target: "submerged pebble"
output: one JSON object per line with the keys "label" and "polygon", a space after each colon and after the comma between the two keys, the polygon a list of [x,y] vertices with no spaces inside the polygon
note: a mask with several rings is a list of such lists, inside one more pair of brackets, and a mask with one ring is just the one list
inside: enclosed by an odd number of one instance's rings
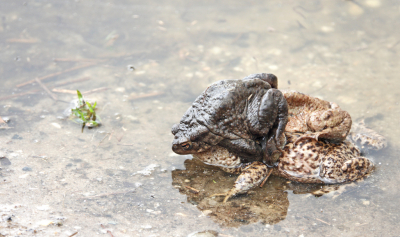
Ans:
{"label": "submerged pebble", "polygon": [[10,139],[15,139],[22,140],[23,138],[17,134],[16,134]]}
{"label": "submerged pebble", "polygon": [[44,220],[37,222],[37,224],[43,226],[47,226],[53,223],[53,221],[49,220]]}
{"label": "submerged pebble", "polygon": [[32,171],[32,168],[28,167],[23,167],[22,170],[25,171]]}
{"label": "submerged pebble", "polygon": [[2,166],[6,166],[11,165],[11,163],[9,159],[5,157],[1,157],[0,155],[0,163]]}
{"label": "submerged pebble", "polygon": [[61,125],[57,123],[52,123],[50,124],[56,128],[61,129]]}

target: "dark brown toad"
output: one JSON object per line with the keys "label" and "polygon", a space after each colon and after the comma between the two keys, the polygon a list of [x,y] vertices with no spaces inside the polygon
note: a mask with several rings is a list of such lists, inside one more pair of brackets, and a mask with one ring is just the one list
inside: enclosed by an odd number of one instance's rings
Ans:
{"label": "dark brown toad", "polygon": [[238,155],[241,163],[259,160],[267,164],[272,165],[279,157],[281,153],[280,149],[282,145],[279,140],[285,128],[287,122],[288,110],[286,101],[282,93],[277,88],[277,79],[275,75],[262,73],[263,74],[254,74],[239,80],[223,80],[212,84],[196,99],[184,115],[179,124],[175,124],[172,129],[174,137],[172,148],[175,153],[180,154],[194,154],[204,152],[217,145],[224,148]]}

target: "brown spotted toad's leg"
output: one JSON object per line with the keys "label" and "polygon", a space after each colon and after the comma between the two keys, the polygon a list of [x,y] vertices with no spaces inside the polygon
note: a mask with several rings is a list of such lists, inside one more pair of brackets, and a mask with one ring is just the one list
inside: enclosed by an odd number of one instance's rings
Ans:
{"label": "brown spotted toad's leg", "polygon": [[360,178],[361,178],[367,174],[372,170],[374,166],[372,162],[372,161],[367,158],[363,157],[358,157],[352,159],[345,162],[341,168],[346,175],[346,178],[342,181],[345,182],[354,181]]}
{"label": "brown spotted toad's leg", "polygon": [[379,134],[375,131],[367,127],[366,126],[364,120],[359,121],[361,122],[355,123],[353,125],[351,131],[349,134],[348,139],[349,140],[353,141],[362,152],[363,153],[368,153],[368,151],[373,150],[380,150],[387,147],[387,142],[386,138]]}
{"label": "brown spotted toad's leg", "polygon": [[236,180],[233,188],[229,191],[225,193],[215,194],[210,197],[217,196],[225,196],[224,203],[231,197],[236,195],[245,193],[250,189],[260,185],[264,180],[268,178],[272,170],[271,168],[269,173],[268,171],[268,167],[261,162],[254,162],[241,170],[243,171]]}
{"label": "brown spotted toad's leg", "polygon": [[330,149],[327,154],[323,159],[323,163],[321,165],[320,176],[320,180],[326,183],[336,183],[351,182],[363,177],[367,174],[372,170],[374,166],[371,160],[365,157],[361,157],[358,149],[354,147],[352,143],[346,141],[341,144],[335,147]]}
{"label": "brown spotted toad's leg", "polygon": [[331,167],[323,167],[323,171],[326,170],[331,170],[331,171],[327,172],[321,172],[320,176],[322,181],[326,183],[339,183],[350,182],[355,181],[363,177],[367,174],[372,170],[374,166],[372,162],[368,158],[362,157],[356,157],[358,158],[353,158],[341,164],[340,168],[336,169],[336,171],[332,171]]}

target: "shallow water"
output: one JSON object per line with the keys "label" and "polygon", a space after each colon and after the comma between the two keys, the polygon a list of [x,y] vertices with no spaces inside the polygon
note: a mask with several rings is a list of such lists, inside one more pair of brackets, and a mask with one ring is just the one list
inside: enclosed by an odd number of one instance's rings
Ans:
{"label": "shallow water", "polygon": [[[400,180],[399,165],[400,82],[397,78],[400,73],[399,57],[400,47],[400,7],[397,1],[366,0],[362,1],[311,1],[259,2],[203,1],[199,2],[177,1],[149,2],[115,1],[100,3],[93,1],[3,1],[0,5],[0,93],[0,116],[10,118],[6,129],[3,124],[0,131],[0,184],[1,206],[0,234],[8,236],[49,236],[69,236],[77,232],[77,236],[105,235],[124,236],[184,236],[197,231],[213,230],[221,236],[340,236],[397,236],[400,231],[398,224],[400,209],[398,184]],[[207,199],[205,194],[221,192],[230,188],[236,178],[211,167],[195,163],[190,156],[177,156],[172,153],[170,127],[178,121],[194,99],[212,82],[229,78],[241,78],[256,72],[269,72],[278,75],[280,88],[293,89],[337,103],[351,114],[353,120],[365,119],[367,125],[388,138],[389,148],[372,156],[376,166],[375,172],[366,180],[317,198],[309,193],[318,186],[293,184],[279,178],[273,178],[262,188],[248,195],[234,198],[229,206],[223,206],[218,199]],[[80,126],[60,117],[70,101],[77,97],[73,94],[53,92],[56,101],[35,81],[20,85],[38,77],[50,89],[81,90],[86,98],[97,101],[102,124],[101,128],[81,130]],[[204,187],[200,194],[192,194],[186,187]],[[89,94],[85,92],[104,87],[108,88]]]}

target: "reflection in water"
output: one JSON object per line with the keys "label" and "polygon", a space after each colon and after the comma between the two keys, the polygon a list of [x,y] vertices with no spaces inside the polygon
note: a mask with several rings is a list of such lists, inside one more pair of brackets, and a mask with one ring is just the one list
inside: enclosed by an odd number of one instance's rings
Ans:
{"label": "reflection in water", "polygon": [[341,185],[302,184],[300,183],[295,183],[279,177],[270,177],[267,183],[261,188],[254,189],[245,195],[241,195],[231,199],[225,203],[221,202],[223,198],[215,198],[210,196],[216,193],[221,193],[230,189],[238,176],[227,173],[216,167],[207,165],[196,159],[189,159],[184,162],[186,170],[176,170],[172,171],[173,186],[179,189],[180,193],[185,194],[189,202],[196,206],[204,215],[208,215],[216,222],[224,226],[235,227],[252,223],[261,222],[267,224],[275,224],[286,218],[289,205],[288,194],[287,190],[292,190],[296,194],[303,194],[310,193],[319,196],[332,190],[337,190]]}

